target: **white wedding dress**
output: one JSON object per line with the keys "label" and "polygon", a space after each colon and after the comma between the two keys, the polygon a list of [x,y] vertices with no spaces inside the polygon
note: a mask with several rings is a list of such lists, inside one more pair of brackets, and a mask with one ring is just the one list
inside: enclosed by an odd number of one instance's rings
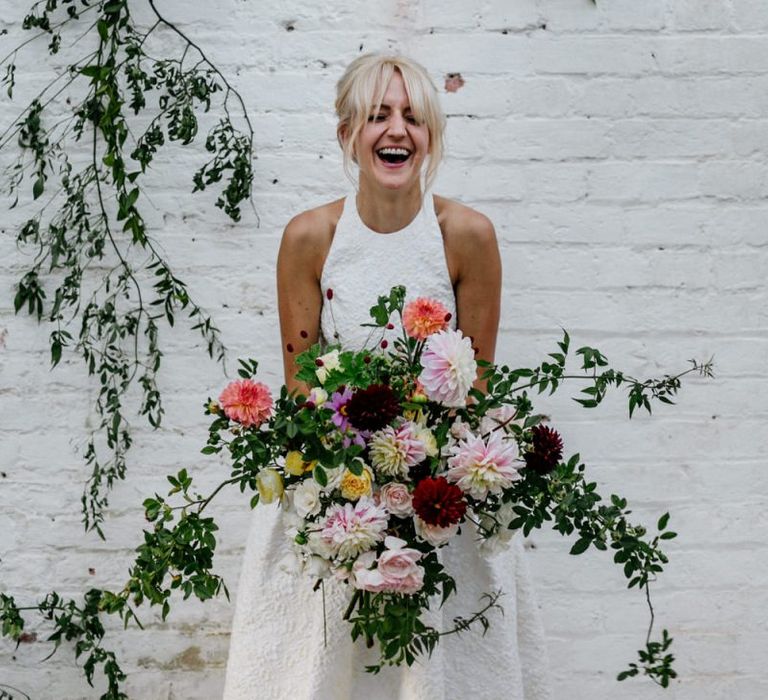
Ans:
{"label": "white wedding dress", "polygon": [[[366,674],[364,667],[378,662],[377,648],[367,649],[362,639],[351,641],[349,624],[341,619],[351,593],[344,585],[328,580],[324,590],[312,591],[314,581],[307,575],[292,571],[285,558],[291,556],[281,511],[268,505],[255,508],[238,589],[223,700],[544,700],[549,698],[548,667],[545,640],[519,534],[514,537],[509,549],[491,555],[478,550],[473,527],[462,526],[462,534],[440,551],[443,563],[456,580],[457,591],[442,608],[429,611],[429,623],[440,630],[450,629],[455,615],[468,616],[482,607],[481,595],[502,588],[502,612],[489,610],[490,628],[484,637],[480,627],[442,638],[431,658],[420,657],[412,667],[384,667],[378,675]],[[441,300],[455,316],[455,303],[432,196],[426,195],[424,208],[405,229],[384,235],[370,230],[360,219],[353,194],[347,198],[322,275],[323,299],[328,288],[333,290],[331,303],[326,301],[320,318],[323,337],[357,350],[371,340],[369,330],[358,325],[370,321],[369,308],[396,283],[406,285],[408,299],[426,295]]]}

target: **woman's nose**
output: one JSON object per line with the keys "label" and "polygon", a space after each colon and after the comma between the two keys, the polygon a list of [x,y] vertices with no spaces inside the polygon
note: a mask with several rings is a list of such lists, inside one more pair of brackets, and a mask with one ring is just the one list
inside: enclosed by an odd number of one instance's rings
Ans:
{"label": "woman's nose", "polygon": [[401,114],[397,113],[393,113],[390,120],[389,129],[390,133],[394,135],[405,135],[406,131],[405,124],[405,119]]}

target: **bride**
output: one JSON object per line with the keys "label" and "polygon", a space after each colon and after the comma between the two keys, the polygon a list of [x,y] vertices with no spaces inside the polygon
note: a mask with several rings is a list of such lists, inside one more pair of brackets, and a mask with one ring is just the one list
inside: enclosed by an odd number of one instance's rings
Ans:
{"label": "bride", "polygon": [[[460,203],[431,194],[430,188],[443,154],[444,119],[435,87],[423,67],[406,57],[370,54],[355,59],[337,84],[338,137],[348,175],[357,167],[357,188],[346,197],[294,216],[284,231],[277,264],[277,286],[286,386],[307,394],[307,387],[295,380],[295,356],[318,341],[341,343],[344,347],[361,349],[369,335],[359,324],[370,322],[369,310],[379,296],[398,284],[406,285],[409,300],[423,295],[438,299],[451,311],[451,323],[472,339],[477,358],[494,361],[500,307],[501,263],[493,225],[487,217]],[[376,651],[351,640],[348,623],[342,620],[349,591],[328,579],[322,592],[313,592],[310,577],[285,570],[280,561],[289,548],[281,515],[271,512],[255,514],[239,586],[224,690],[224,700],[345,700],[352,697],[367,700],[538,700],[548,697],[546,649],[519,537],[515,538],[509,550],[493,555],[479,551],[470,525],[441,552],[446,568],[455,573],[458,592],[441,608],[434,607],[427,622],[438,629],[450,629],[454,616],[477,610],[482,594],[501,587],[504,615],[494,616],[486,636],[475,630],[443,638],[431,658],[422,657],[411,667],[385,667],[378,675],[366,674],[363,667],[378,662]]]}

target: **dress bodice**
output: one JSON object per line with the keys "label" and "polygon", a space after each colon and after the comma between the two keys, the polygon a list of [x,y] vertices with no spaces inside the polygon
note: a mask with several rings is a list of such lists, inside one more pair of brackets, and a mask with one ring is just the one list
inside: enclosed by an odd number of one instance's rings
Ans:
{"label": "dress bodice", "polygon": [[[344,201],[342,214],[337,224],[332,243],[324,265],[321,280],[323,303],[321,315],[321,334],[325,343],[340,343],[344,348],[358,350],[381,338],[381,331],[377,329],[374,335],[360,324],[372,322],[369,311],[380,295],[388,294],[393,285],[406,286],[406,302],[424,296],[436,299],[445,305],[451,313],[451,326],[455,327],[456,317],[455,298],[447,265],[442,234],[437,218],[431,193],[425,195],[422,207],[414,219],[403,229],[384,234],[373,231],[362,220],[357,209],[355,193],[351,193]],[[330,301],[327,294],[329,288],[333,292]],[[396,329],[391,332],[393,336],[400,331]]]}

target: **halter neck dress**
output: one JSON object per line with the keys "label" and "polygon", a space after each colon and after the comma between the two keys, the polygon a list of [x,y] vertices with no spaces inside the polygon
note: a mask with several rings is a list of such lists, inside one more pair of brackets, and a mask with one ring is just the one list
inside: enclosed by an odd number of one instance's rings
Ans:
{"label": "halter neck dress", "polygon": [[[351,640],[349,624],[341,619],[352,593],[345,585],[326,579],[323,592],[313,592],[313,580],[305,573],[293,572],[287,562],[291,555],[282,511],[260,506],[254,512],[238,589],[223,700],[547,700],[549,671],[544,636],[519,534],[508,549],[494,554],[478,551],[474,527],[467,523],[440,555],[457,582],[457,592],[438,610],[439,599],[428,613],[427,622],[440,630],[450,629],[455,616],[467,617],[482,607],[481,596],[500,588],[504,593],[500,601],[505,613],[489,612],[490,628],[484,637],[479,628],[443,637],[430,658],[420,657],[412,667],[384,667],[378,675],[367,674],[364,667],[379,662],[375,647],[368,650],[362,640]],[[415,218],[404,229],[386,234],[374,232],[360,219],[354,193],[346,197],[321,277],[324,303],[321,314],[321,334],[326,341],[358,350],[370,342],[370,329],[359,326],[370,321],[369,308],[394,285],[405,284],[408,300],[422,295],[439,299],[456,318],[455,299],[446,262],[442,235],[430,193]],[[325,292],[332,290],[330,303]]]}

